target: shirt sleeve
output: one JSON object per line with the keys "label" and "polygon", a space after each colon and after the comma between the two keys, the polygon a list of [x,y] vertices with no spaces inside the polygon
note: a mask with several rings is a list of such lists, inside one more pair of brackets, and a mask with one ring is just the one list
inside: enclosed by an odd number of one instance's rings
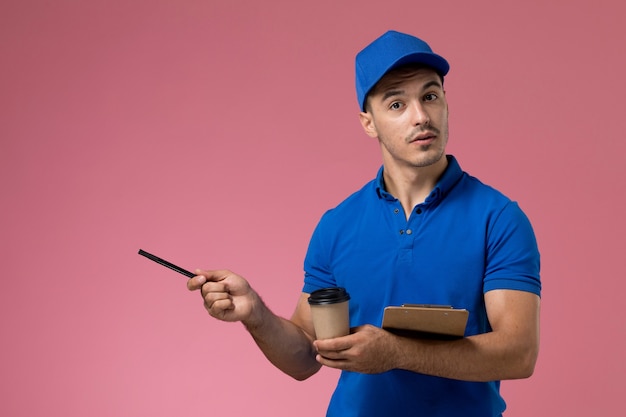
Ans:
{"label": "shirt sleeve", "polygon": [[540,265],[540,256],[534,232],[529,220],[520,208],[516,202],[510,202],[495,216],[489,227],[487,239],[487,253],[486,266],[483,287],[484,292],[497,289],[507,289],[525,291],[541,296]]}
{"label": "shirt sleeve", "polygon": [[310,293],[318,289],[336,286],[336,281],[331,271],[330,262],[330,255],[329,240],[325,238],[325,230],[328,229],[327,224],[330,220],[328,211],[322,218],[315,229],[311,238],[304,263],[304,273],[305,271],[303,292]]}

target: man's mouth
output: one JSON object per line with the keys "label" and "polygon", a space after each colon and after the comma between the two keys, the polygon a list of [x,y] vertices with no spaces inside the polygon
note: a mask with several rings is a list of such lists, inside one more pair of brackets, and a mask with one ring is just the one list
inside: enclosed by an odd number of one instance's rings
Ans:
{"label": "man's mouth", "polygon": [[409,143],[428,144],[435,140],[437,136],[433,133],[429,132],[425,132],[413,137],[413,138],[409,140]]}

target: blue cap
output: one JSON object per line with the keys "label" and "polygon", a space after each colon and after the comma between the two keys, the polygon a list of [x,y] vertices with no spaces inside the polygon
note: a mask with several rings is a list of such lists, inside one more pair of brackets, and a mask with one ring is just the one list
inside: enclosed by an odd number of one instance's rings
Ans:
{"label": "blue cap", "polygon": [[418,63],[431,67],[443,77],[449,72],[449,64],[444,58],[434,53],[427,43],[416,37],[395,31],[388,31],[359,52],[356,57],[356,88],[359,105],[362,111],[365,111],[366,97],[375,84],[389,71],[402,65],[413,63]]}

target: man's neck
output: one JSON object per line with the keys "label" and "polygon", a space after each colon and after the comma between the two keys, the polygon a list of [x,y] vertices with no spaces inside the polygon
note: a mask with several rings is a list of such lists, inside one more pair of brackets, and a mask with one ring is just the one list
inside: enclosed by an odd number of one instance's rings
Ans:
{"label": "man's neck", "polygon": [[438,162],[426,167],[414,167],[393,165],[389,166],[385,163],[383,175],[386,191],[398,199],[404,210],[407,220],[415,206],[425,201],[425,200],[432,191],[446,168],[448,164],[445,154]]}

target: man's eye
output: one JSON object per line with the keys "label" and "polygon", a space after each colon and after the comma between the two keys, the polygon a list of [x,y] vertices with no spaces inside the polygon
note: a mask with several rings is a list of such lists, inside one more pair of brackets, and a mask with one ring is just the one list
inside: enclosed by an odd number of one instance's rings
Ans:
{"label": "man's eye", "polygon": [[427,101],[432,101],[436,99],[437,99],[437,95],[433,93],[429,93],[424,96],[424,100]]}
{"label": "man's eye", "polygon": [[401,103],[397,102],[395,102],[390,105],[390,109],[395,110],[397,110],[401,108],[402,107]]}

